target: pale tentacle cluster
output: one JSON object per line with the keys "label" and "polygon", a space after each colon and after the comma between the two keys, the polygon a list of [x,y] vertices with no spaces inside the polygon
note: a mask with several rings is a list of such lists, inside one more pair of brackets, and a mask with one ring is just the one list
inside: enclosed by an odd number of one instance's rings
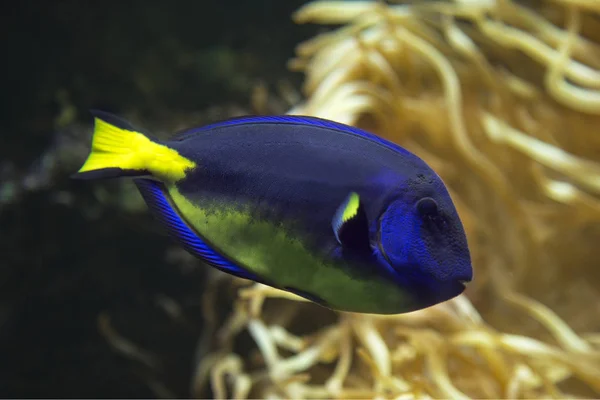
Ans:
{"label": "pale tentacle cluster", "polygon": [[[389,317],[329,313],[294,296],[260,285],[240,290],[234,313],[220,332],[223,349],[204,363],[212,365],[211,383],[216,397],[305,398],[502,398],[595,397],[600,395],[600,196],[600,4],[591,0],[559,0],[534,2],[535,9],[510,0],[460,0],[452,1],[420,1],[398,5],[369,2],[316,2],[307,4],[293,16],[298,23],[343,24],[341,28],[320,35],[300,45],[290,67],[306,72],[305,101],[289,113],[313,115],[363,127],[404,146],[423,158],[445,179],[463,220],[472,251],[476,279],[466,294],[449,302],[414,313]],[[257,352],[239,356],[229,348],[240,332],[248,332],[256,344]]]}
{"label": "pale tentacle cluster", "polygon": [[[457,398],[510,398],[577,397],[574,393],[566,392],[558,385],[574,376],[596,393],[600,392],[600,353],[597,334],[582,338],[549,309],[536,301],[512,293],[501,296],[507,301],[540,323],[550,335],[553,343],[522,335],[504,333],[487,325],[468,299],[462,296],[444,304],[418,312],[395,316],[343,314],[335,322],[304,336],[294,335],[286,325],[301,324],[303,320],[320,319],[325,312],[315,305],[300,305],[304,301],[295,296],[260,284],[241,290],[240,302],[229,322],[219,334],[226,343],[245,327],[256,343],[260,354],[259,361],[250,356],[245,366],[241,357],[232,353],[207,361],[212,365],[211,382],[216,398],[256,398]],[[263,302],[270,298],[285,298],[299,302],[288,317],[281,314],[291,312],[282,306],[265,312]],[[513,311],[513,317],[519,317],[518,312]]]}

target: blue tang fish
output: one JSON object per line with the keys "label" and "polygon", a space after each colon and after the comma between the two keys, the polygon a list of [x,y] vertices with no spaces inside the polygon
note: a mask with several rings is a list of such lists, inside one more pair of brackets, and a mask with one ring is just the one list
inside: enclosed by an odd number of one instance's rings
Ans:
{"label": "blue tang fish", "polygon": [[450,299],[462,293],[473,275],[469,251],[464,229],[448,192],[440,177],[421,159],[401,147],[359,129],[319,118],[300,116],[262,116],[237,118],[185,131],[167,140],[157,140],[121,119],[105,112],[94,111],[95,123],[91,152],[75,178],[90,179],[131,176],[152,212],[174,239],[188,251],[210,265],[232,275],[289,291],[333,310],[378,314],[396,314],[422,309]]}

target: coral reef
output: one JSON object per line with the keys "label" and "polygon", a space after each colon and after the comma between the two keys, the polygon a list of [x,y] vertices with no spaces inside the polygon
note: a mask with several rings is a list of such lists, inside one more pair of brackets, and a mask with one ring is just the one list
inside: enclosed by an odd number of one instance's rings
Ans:
{"label": "coral reef", "polygon": [[[289,67],[305,73],[304,102],[291,109],[289,113],[314,115],[364,127],[409,149],[428,161],[447,183],[463,218],[472,250],[475,280],[463,296],[426,310],[397,316],[338,314],[263,285],[239,288],[232,315],[216,332],[216,350],[197,366],[195,384],[196,394],[208,382],[217,398],[502,398],[596,397],[600,395],[600,261],[600,141],[594,129],[600,125],[600,8],[594,1],[579,0],[516,2],[510,0],[428,1],[389,5],[379,2],[316,2],[305,5],[294,16],[296,23],[343,24],[300,45]],[[207,310],[214,299],[216,287],[204,295]]]}

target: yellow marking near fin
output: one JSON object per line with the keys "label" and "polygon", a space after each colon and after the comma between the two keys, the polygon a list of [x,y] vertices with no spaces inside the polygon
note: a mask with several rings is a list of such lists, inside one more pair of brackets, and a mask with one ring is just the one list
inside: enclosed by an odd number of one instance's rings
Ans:
{"label": "yellow marking near fin", "polygon": [[186,171],[197,166],[194,162],[180,155],[177,151],[166,146],[152,141],[142,133],[117,127],[101,119],[96,117],[91,153],[79,172],[84,172],[112,168],[119,168],[124,170],[143,171],[148,171],[154,176],[165,181],[177,181],[185,177]]}
{"label": "yellow marking near fin", "polygon": [[358,194],[356,192],[352,192],[349,197],[347,204],[342,215],[342,222],[346,222],[357,215],[360,203],[360,199]]}

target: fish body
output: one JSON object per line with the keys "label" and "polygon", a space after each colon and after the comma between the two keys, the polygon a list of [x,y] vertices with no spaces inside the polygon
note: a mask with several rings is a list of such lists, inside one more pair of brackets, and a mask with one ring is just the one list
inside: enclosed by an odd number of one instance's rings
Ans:
{"label": "fish body", "polygon": [[189,130],[164,141],[152,139],[124,121],[106,113],[95,112],[96,127],[90,156],[76,176],[82,178],[132,176],[149,207],[176,240],[192,253],[211,265],[230,274],[292,292],[324,306],[341,311],[381,314],[394,314],[418,310],[449,299],[461,293],[472,278],[471,262],[463,227],[442,180],[420,158],[396,145],[356,128],[317,118],[293,116],[243,117]]}

